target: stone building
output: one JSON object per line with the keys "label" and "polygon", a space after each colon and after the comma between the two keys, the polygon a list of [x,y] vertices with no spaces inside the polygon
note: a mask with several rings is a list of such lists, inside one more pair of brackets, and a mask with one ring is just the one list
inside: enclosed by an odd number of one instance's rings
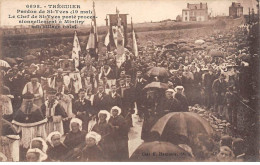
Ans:
{"label": "stone building", "polygon": [[183,22],[198,21],[208,21],[208,8],[207,3],[191,4],[187,3],[187,8],[182,10],[182,20]]}
{"label": "stone building", "polygon": [[238,3],[232,2],[232,4],[229,8],[229,16],[233,18],[237,18],[243,16],[243,8],[240,3]]}

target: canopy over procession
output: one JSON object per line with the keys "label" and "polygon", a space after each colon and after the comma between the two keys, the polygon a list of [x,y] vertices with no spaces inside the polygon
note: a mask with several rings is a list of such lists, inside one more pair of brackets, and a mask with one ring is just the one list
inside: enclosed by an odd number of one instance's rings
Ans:
{"label": "canopy over procession", "polygon": [[[99,54],[100,47],[96,19],[95,6],[93,2],[93,17],[87,43],[84,49],[76,30],[73,39],[68,45],[58,44],[43,48],[35,54],[16,58],[4,58],[0,60],[1,74],[1,87],[0,98],[2,118],[2,127],[0,155],[2,161],[62,162],[69,161],[213,161],[254,161],[258,158],[254,153],[254,141],[257,124],[255,119],[257,98],[258,80],[255,72],[258,67],[259,57],[252,43],[256,42],[258,22],[245,23],[220,30],[212,30],[212,34],[207,34],[193,38],[173,39],[172,43],[162,44],[147,41],[146,46],[141,47],[138,42],[138,32],[135,32],[132,17],[131,21],[131,40],[127,34],[127,14],[120,14],[117,8],[115,14],[109,14],[110,25],[107,24],[107,33],[104,39],[105,54]],[[136,146],[129,146],[136,140]],[[138,131],[138,135],[132,135]]]}

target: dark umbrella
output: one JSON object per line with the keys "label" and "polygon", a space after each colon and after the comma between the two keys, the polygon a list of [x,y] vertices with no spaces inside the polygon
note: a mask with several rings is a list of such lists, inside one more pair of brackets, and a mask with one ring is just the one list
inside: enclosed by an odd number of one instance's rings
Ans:
{"label": "dark umbrella", "polygon": [[178,46],[176,44],[172,43],[170,44],[165,45],[165,48],[170,49],[176,48]]}
{"label": "dark umbrella", "polygon": [[12,66],[17,64],[16,60],[14,58],[6,57],[5,60],[7,62]]}
{"label": "dark umbrella", "polygon": [[192,49],[195,51],[200,50],[204,50],[204,48],[199,46],[195,47]]}
{"label": "dark umbrella", "polygon": [[238,56],[239,59],[246,60],[250,59],[250,55],[243,53],[239,55]]}
{"label": "dark umbrella", "polygon": [[16,128],[12,125],[13,124],[8,121],[2,118],[1,121],[2,121],[1,125],[2,123],[2,135],[1,133],[2,136],[13,135],[17,135],[18,134]]}
{"label": "dark umbrella", "polygon": [[28,55],[24,57],[24,60],[27,61],[35,60],[37,57],[33,55]]}
{"label": "dark umbrella", "polygon": [[168,89],[168,84],[159,82],[153,82],[149,84],[144,87],[143,89],[153,88],[164,89]]}
{"label": "dark umbrella", "polygon": [[182,52],[191,51],[192,49],[191,48],[186,46],[187,47],[184,47],[180,48],[180,52]]}
{"label": "dark umbrella", "polygon": [[162,56],[164,56],[168,53],[172,54],[176,53],[176,50],[172,49],[167,49],[169,50],[165,50],[162,54]]}
{"label": "dark umbrella", "polygon": [[15,58],[17,62],[18,60],[18,63],[23,61],[23,59],[18,57],[16,58]]}
{"label": "dark umbrella", "polygon": [[215,50],[211,50],[209,53],[210,56],[213,57],[224,57],[224,55],[221,51]]}
{"label": "dark umbrella", "polygon": [[192,161],[194,160],[188,152],[178,146],[168,142],[164,142],[154,141],[152,142],[146,142],[140,145],[134,152],[131,156],[130,159],[130,161],[136,161],[159,162],[164,162],[168,161],[173,162],[188,161]]}
{"label": "dark umbrella", "polygon": [[213,129],[208,122],[197,114],[196,113],[188,112],[174,112],[167,114],[159,119],[156,123],[151,129],[151,132],[156,132],[160,134],[161,139],[175,143],[177,141],[182,139],[176,139],[176,137],[186,137],[189,142],[193,140],[197,137],[198,134],[213,135],[214,131]]}
{"label": "dark umbrella", "polygon": [[156,76],[165,77],[169,76],[169,73],[167,69],[162,67],[154,67],[150,69],[147,73],[148,76]]}

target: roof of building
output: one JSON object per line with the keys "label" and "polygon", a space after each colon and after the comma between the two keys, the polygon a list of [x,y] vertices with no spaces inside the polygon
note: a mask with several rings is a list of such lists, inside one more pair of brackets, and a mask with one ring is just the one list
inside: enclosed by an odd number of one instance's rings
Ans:
{"label": "roof of building", "polygon": [[207,9],[207,3],[202,3],[198,4],[188,4],[187,8],[188,6],[188,9],[194,10],[195,9]]}
{"label": "roof of building", "polygon": [[232,3],[230,7],[236,7],[237,8],[242,7],[241,3],[237,3],[233,2]]}

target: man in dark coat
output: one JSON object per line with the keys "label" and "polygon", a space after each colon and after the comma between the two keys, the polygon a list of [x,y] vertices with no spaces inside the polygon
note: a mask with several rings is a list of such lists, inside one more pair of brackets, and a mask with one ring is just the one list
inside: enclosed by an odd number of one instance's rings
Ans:
{"label": "man in dark coat", "polygon": [[122,109],[123,107],[122,115],[124,116],[128,123],[131,127],[133,126],[132,119],[132,114],[134,114],[134,109],[135,105],[134,103],[136,99],[135,96],[135,89],[131,83],[131,79],[132,78],[128,77],[126,79],[126,84],[125,89],[123,93],[122,102]]}
{"label": "man in dark coat", "polygon": [[223,107],[226,90],[225,74],[221,74],[218,79],[214,80],[213,84],[212,85],[212,89],[214,100],[214,111],[217,112],[220,117],[224,116],[223,115]]}
{"label": "man in dark coat", "polygon": [[117,88],[115,84],[111,85],[111,90],[108,95],[109,101],[109,108],[110,110],[113,106],[117,106],[121,108],[122,108],[122,102],[120,94],[117,92]]}
{"label": "man in dark coat", "polygon": [[172,89],[168,89],[167,91],[166,89],[165,96],[161,98],[156,109],[156,112],[158,116],[162,116],[170,112],[178,112],[180,108],[179,101],[177,99],[173,98],[173,96],[174,90]]}
{"label": "man in dark coat", "polygon": [[156,91],[152,90],[148,90],[146,93],[146,97],[142,100],[142,107],[144,110],[144,120],[142,128],[141,137],[144,141],[149,141],[151,137],[150,136],[150,131],[151,127],[155,124],[157,120],[157,116],[155,110],[157,106],[158,102],[158,97],[156,95]]}
{"label": "man in dark coat", "polygon": [[205,69],[206,73],[201,77],[203,77],[202,81],[203,89],[204,87],[205,97],[205,104],[208,109],[211,107],[213,98],[212,93],[212,85],[214,80],[214,76],[212,71],[210,69],[210,71]]}
{"label": "man in dark coat", "polygon": [[104,91],[104,89],[103,85],[100,85],[98,88],[98,92],[94,95],[93,104],[94,111],[93,111],[96,116],[98,114],[100,110],[107,110],[109,109],[108,96]]}
{"label": "man in dark coat", "polygon": [[143,115],[143,110],[141,106],[142,102],[142,100],[145,96],[144,95],[143,89],[147,83],[147,82],[142,76],[142,72],[138,71],[136,75],[135,86],[135,95],[137,108],[139,117],[139,121],[141,122],[144,114]]}
{"label": "man in dark coat", "polygon": [[74,102],[72,110],[76,117],[83,121],[82,125],[82,129],[86,131],[87,131],[88,127],[88,123],[90,119],[94,112],[93,111],[93,107],[91,105],[91,101],[85,98],[85,93],[84,89],[80,89],[78,93],[79,97],[79,99]]}
{"label": "man in dark coat", "polygon": [[34,94],[26,93],[27,94],[23,95],[23,100],[21,106],[15,114],[14,112],[14,117],[12,122],[17,128],[18,126],[18,130],[21,130],[20,134],[21,132],[20,147],[21,145],[20,152],[21,159],[22,161],[25,157],[25,153],[28,148],[29,148],[31,140],[37,136],[46,137],[45,125],[47,121],[40,109],[41,108],[34,104],[33,103]]}

